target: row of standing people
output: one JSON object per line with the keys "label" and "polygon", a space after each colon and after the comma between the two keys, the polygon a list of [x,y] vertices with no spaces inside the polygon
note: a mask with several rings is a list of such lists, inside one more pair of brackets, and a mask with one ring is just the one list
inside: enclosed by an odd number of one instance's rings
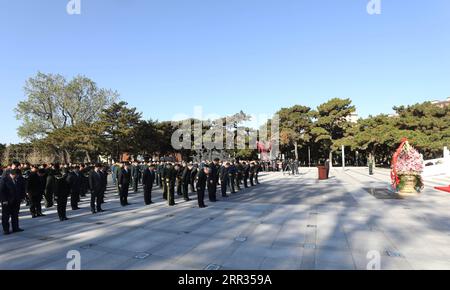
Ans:
{"label": "row of standing people", "polygon": [[228,162],[217,159],[212,162],[206,161],[198,164],[192,163],[156,162],[132,163],[114,164],[111,168],[113,182],[117,185],[122,206],[126,206],[130,185],[134,192],[138,192],[138,184],[143,183],[144,199],[146,205],[153,203],[151,196],[154,185],[160,187],[163,192],[163,199],[167,200],[169,206],[175,205],[175,194],[182,196],[186,201],[190,201],[189,192],[196,193],[199,207],[205,207],[204,200],[204,192],[208,189],[208,196],[211,203],[216,201],[217,188],[220,184],[220,190],[223,197],[227,197],[227,191],[233,194],[240,190],[242,185],[246,188],[259,183],[258,176],[260,169],[259,163],[255,161],[251,162]]}
{"label": "row of standing people", "polygon": [[111,171],[113,181],[116,185],[119,193],[121,206],[128,206],[128,194],[130,187],[136,192],[138,191],[138,183],[142,183],[144,191],[144,201],[146,205],[152,204],[152,192],[153,186],[159,186],[163,191],[163,197],[171,207],[175,204],[175,192],[186,200],[190,200],[189,191],[197,193],[198,204],[200,208],[206,207],[203,200],[207,189],[210,202],[215,202],[218,184],[223,197],[227,197],[227,189],[233,194],[243,187],[253,186],[259,183],[258,176],[261,167],[258,162],[222,162],[217,159],[212,162],[203,162],[199,164],[189,163],[153,162],[143,163],[128,163],[116,164],[110,167],[98,164],[92,166],[83,164],[77,165],[62,165],[57,164],[45,165],[33,165],[14,162],[5,169],[0,168],[0,200],[2,207],[2,222],[4,234],[11,234],[9,220],[11,220],[12,232],[21,232],[18,221],[21,202],[25,199],[33,218],[45,216],[42,212],[42,199],[46,208],[52,208],[56,202],[58,216],[61,221],[67,220],[66,210],[69,197],[72,210],[79,210],[78,204],[81,198],[90,192],[90,207],[92,213],[103,212],[102,206],[106,190],[109,171]]}

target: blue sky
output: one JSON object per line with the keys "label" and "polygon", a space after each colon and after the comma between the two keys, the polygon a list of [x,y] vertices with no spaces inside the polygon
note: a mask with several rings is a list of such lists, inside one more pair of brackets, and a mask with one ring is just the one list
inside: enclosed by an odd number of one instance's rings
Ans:
{"label": "blue sky", "polygon": [[19,125],[13,111],[18,101],[24,99],[23,88],[25,80],[40,71],[47,73],[59,73],[69,78],[80,73],[96,81],[99,86],[117,90],[123,99],[143,112],[146,118],[169,119],[176,114],[192,114],[194,105],[202,105],[205,113],[230,114],[241,110],[256,114],[271,114],[281,107],[297,104],[315,106],[332,97],[350,97],[354,102],[360,115],[390,113],[393,105],[410,104],[427,100],[444,99],[450,96],[450,0],[382,0],[382,14],[370,16],[366,11],[367,0],[102,0],[81,0],[81,15],[67,15],[66,9],[67,0],[0,0],[0,114],[2,121],[0,143],[17,142],[16,129]]}

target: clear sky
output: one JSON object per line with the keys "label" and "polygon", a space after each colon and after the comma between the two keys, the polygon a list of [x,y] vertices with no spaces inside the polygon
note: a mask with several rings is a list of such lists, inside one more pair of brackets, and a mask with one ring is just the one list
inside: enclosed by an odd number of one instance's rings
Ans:
{"label": "clear sky", "polygon": [[19,142],[16,132],[19,123],[15,118],[13,110],[19,100],[24,99],[23,87],[25,80],[40,71],[47,73],[59,73],[69,78],[81,73],[93,79],[102,87],[115,89],[121,94],[121,98],[144,113],[145,118],[170,119],[176,114],[192,114],[194,105],[202,105],[205,113],[230,114],[242,110],[249,113],[274,113],[277,109],[295,104],[315,106],[332,97],[350,97],[354,102],[360,115],[390,113],[393,105],[410,104],[427,100],[444,99],[450,96],[450,0],[382,0],[382,15],[369,15],[366,10],[367,0],[81,0],[81,15],[67,15],[66,8],[67,0],[0,0],[0,110],[1,122],[0,143]]}

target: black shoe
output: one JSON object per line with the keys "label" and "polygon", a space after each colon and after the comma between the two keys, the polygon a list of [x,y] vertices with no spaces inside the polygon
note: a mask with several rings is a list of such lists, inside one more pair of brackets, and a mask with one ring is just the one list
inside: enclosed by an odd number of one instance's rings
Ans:
{"label": "black shoe", "polygon": [[102,209],[98,209],[97,212],[104,212],[106,211]]}
{"label": "black shoe", "polygon": [[63,218],[64,221],[68,220],[70,220],[66,217]]}
{"label": "black shoe", "polygon": [[47,215],[40,213],[36,216],[41,217],[43,217]]}
{"label": "black shoe", "polygon": [[13,229],[13,233],[21,232],[25,231],[23,229],[19,228],[14,230]]}
{"label": "black shoe", "polygon": [[78,207],[74,207],[76,208],[72,208],[72,210],[80,210],[80,208]]}
{"label": "black shoe", "polygon": [[199,206],[199,208],[205,208],[209,206],[206,205],[202,205],[204,206]]}
{"label": "black shoe", "polygon": [[32,215],[32,218],[37,218],[39,216],[37,215]]}
{"label": "black shoe", "polygon": [[91,214],[96,214],[98,212],[94,211],[90,211],[93,213]]}
{"label": "black shoe", "polygon": [[192,199],[186,198],[188,199],[183,199],[186,201],[190,201]]}
{"label": "black shoe", "polygon": [[9,230],[8,231],[4,231],[3,234],[6,235],[10,235],[11,233]]}

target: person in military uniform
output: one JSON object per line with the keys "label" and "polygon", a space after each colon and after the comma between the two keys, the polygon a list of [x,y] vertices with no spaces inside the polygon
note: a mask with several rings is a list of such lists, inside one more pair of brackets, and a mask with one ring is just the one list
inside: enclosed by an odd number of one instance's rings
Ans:
{"label": "person in military uniform", "polygon": [[141,184],[142,184],[142,177],[144,169],[146,169],[146,167],[144,163],[143,162],[139,162],[138,165],[139,170],[138,183]]}
{"label": "person in military uniform", "polygon": [[226,162],[222,167],[221,165],[219,176],[220,174],[220,179],[221,191],[222,197],[227,197],[226,190],[227,192],[227,187],[229,180],[229,171],[230,163]]}
{"label": "person in military uniform", "polygon": [[30,201],[30,211],[33,218],[44,216],[42,213],[41,202],[45,192],[46,181],[45,178],[45,169],[38,169],[34,167],[27,181],[26,186],[26,192],[29,197]]}
{"label": "person in military uniform", "polygon": [[120,202],[122,206],[126,206],[129,205],[128,200],[128,193],[129,187],[131,180],[131,174],[130,169],[128,164],[126,162],[123,169],[119,171],[118,181],[119,189]]}
{"label": "person in military uniform", "polygon": [[60,221],[64,221],[68,219],[66,215],[66,212],[68,197],[70,193],[70,187],[68,181],[68,171],[66,167],[61,170],[56,170],[54,176],[55,180],[54,185],[54,192],[55,200],[57,204],[57,211]]}
{"label": "person in military uniform", "polygon": [[19,218],[20,206],[21,202],[25,199],[25,184],[22,176],[21,175],[20,170],[16,168],[16,169],[9,170],[8,174],[1,178],[0,183],[0,201],[2,208],[2,225],[4,234],[6,235],[10,234],[10,225],[9,220],[11,219],[12,230],[14,233],[24,231],[19,226]]}
{"label": "person in military uniform", "polygon": [[138,188],[139,180],[141,172],[140,171],[138,162],[135,161],[132,166],[131,168],[131,172],[133,189],[134,193],[136,193],[138,192]]}
{"label": "person in military uniform", "polygon": [[175,204],[175,192],[176,174],[176,170],[172,164],[173,163],[168,163],[165,168],[164,171],[164,175],[167,191],[167,195],[168,205],[170,206],[174,206]]}
{"label": "person in military uniform", "polygon": [[181,178],[182,182],[182,191],[183,197],[185,201],[189,201],[190,200],[189,195],[189,187],[191,175],[192,166],[193,165],[189,164],[184,167]]}
{"label": "person in military uniform", "polygon": [[[162,190],[163,188],[163,192],[167,192],[164,189],[164,183],[165,185],[163,174],[165,165],[163,161],[160,161],[157,168],[158,178],[159,186]],[[166,197],[165,199],[167,199]],[[164,196],[163,197],[164,199]]]}
{"label": "person in military uniform", "polygon": [[236,166],[234,162],[232,162],[228,170],[229,179],[228,182],[228,186],[230,187],[232,195],[236,193],[235,187],[236,183],[236,173],[237,171]]}
{"label": "person in military uniform", "polygon": [[250,174],[250,168],[249,164],[246,163],[248,162],[243,162],[243,177],[244,187],[247,188],[248,188],[248,181]]}
{"label": "person in military uniform", "polygon": [[144,193],[144,201],[146,205],[149,205],[153,203],[152,200],[152,195],[151,197],[153,185],[156,178],[156,176],[155,165],[149,163],[149,167],[145,169],[144,168],[143,174],[142,181]]}
{"label": "person in military uniform", "polygon": [[255,170],[255,166],[254,162],[251,162],[250,164],[249,173],[249,177],[250,185],[252,186],[256,185],[254,183]]}
{"label": "person in military uniform", "polygon": [[108,177],[108,168],[104,165],[103,165],[100,170],[100,172],[102,180],[102,189],[100,195],[100,202],[101,204],[105,203],[104,198],[105,200],[105,194],[107,189]]}
{"label": "person in military uniform", "polygon": [[262,168],[261,167],[260,163],[256,161],[255,164],[255,174],[254,176],[255,180],[255,184],[260,184],[259,181],[259,173]]}
{"label": "person in military uniform", "polygon": [[80,197],[82,185],[82,178],[79,165],[75,165],[74,167],[73,165],[73,170],[69,173],[68,180],[69,185],[70,193],[71,206],[72,210],[79,210],[78,204],[80,200]]}
{"label": "person in military uniform", "polygon": [[103,188],[103,179],[101,171],[101,166],[100,164],[96,164],[94,168],[89,174],[89,185],[91,189],[91,202],[90,200],[91,212],[94,214],[98,212],[102,212],[104,211],[101,207],[101,196]]}
{"label": "person in military uniform", "polygon": [[196,188],[198,203],[199,208],[203,208],[207,207],[204,203],[204,198],[206,186],[209,174],[210,174],[210,170],[208,166],[206,165],[202,168],[204,169],[199,169],[197,176]]}
{"label": "person in military uniform", "polygon": [[113,183],[113,184],[117,186],[117,172],[119,168],[119,166],[115,163],[114,162],[111,166],[111,175]]}

